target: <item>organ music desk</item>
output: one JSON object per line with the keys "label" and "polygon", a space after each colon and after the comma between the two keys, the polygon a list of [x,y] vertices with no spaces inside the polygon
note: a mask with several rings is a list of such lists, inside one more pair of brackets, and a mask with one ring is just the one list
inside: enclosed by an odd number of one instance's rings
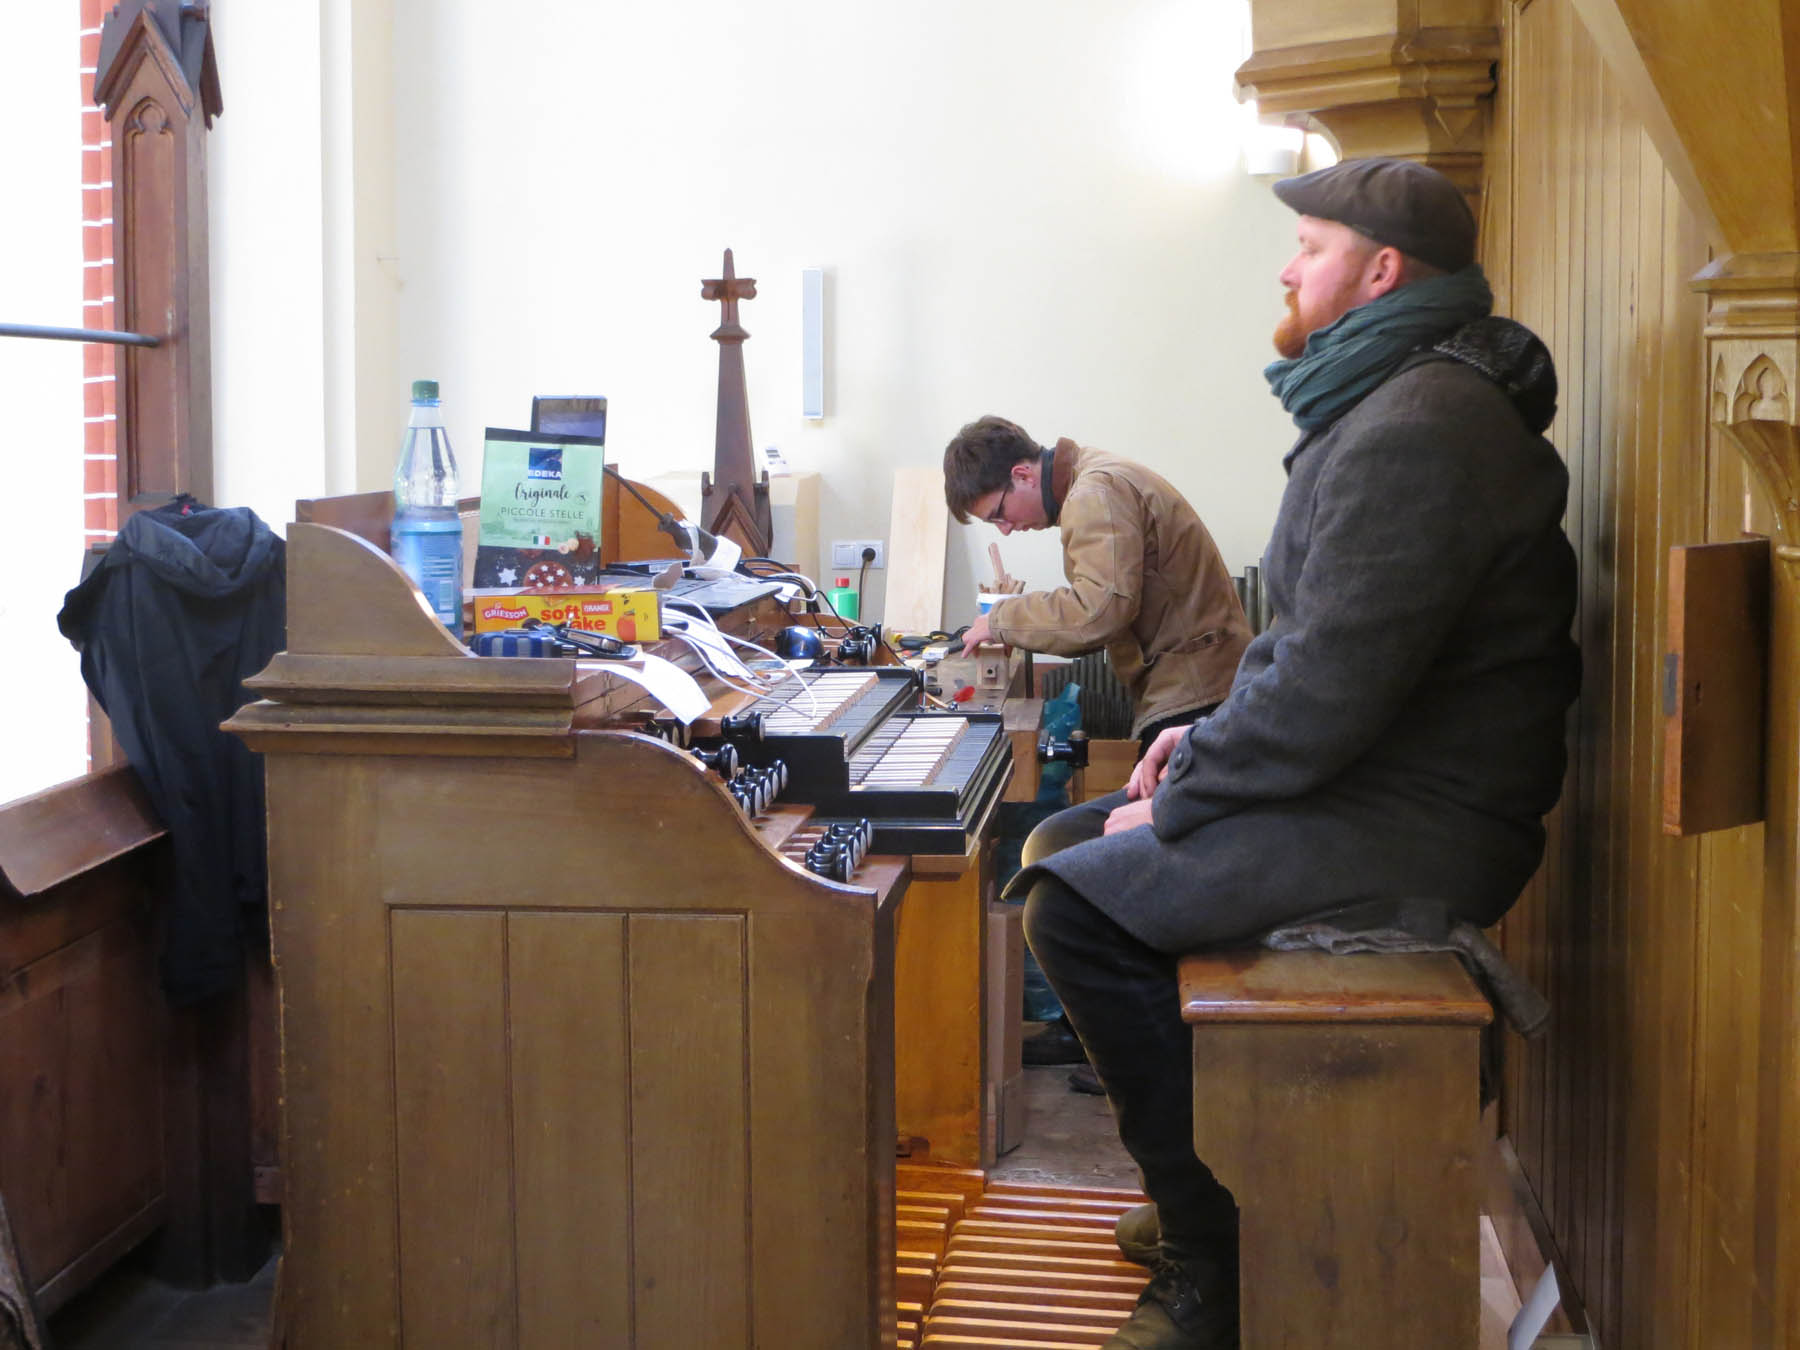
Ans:
{"label": "organ music desk", "polygon": [[[869,1347],[893,1344],[895,1136],[916,1136],[926,1157],[971,1166],[983,1153],[983,962],[985,815],[968,826],[966,850],[922,862],[872,855],[842,884],[802,870],[792,859],[811,828],[812,807],[778,802],[751,818],[693,755],[655,738],[641,692],[592,662],[473,658],[428,616],[404,575],[371,543],[323,525],[295,524],[289,531],[289,645],[252,684],[261,697],[227,724],[267,757],[272,933],[281,1000],[285,1251],[279,1315],[290,1346]],[[788,622],[773,603],[747,626]],[[997,800],[1011,767],[989,771]]]}

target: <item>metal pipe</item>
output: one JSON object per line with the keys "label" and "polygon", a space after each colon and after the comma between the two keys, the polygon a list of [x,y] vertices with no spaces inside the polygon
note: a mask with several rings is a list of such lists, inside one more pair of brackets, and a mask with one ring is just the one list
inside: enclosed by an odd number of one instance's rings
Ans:
{"label": "metal pipe", "polygon": [[0,336],[32,338],[86,342],[153,348],[161,345],[162,339],[155,336],[123,331],[52,327],[47,326],[0,323]]}

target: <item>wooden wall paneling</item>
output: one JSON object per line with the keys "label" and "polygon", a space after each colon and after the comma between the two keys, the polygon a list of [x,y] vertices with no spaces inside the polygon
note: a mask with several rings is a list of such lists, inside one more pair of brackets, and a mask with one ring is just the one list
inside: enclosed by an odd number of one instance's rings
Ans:
{"label": "wooden wall paneling", "polygon": [[[1549,261],[1557,194],[1549,189],[1556,167],[1532,131],[1546,112],[1541,53],[1547,42],[1542,21],[1526,22],[1522,9],[1507,8],[1507,32],[1517,54],[1512,62],[1512,205],[1510,250],[1516,258],[1510,273],[1513,290],[1512,313],[1535,329],[1554,352],[1557,346],[1557,328],[1549,296],[1524,284],[1527,279],[1554,277]],[[1538,888],[1521,903],[1526,907],[1507,937],[1516,939],[1528,976],[1551,1000],[1554,1018],[1562,1018],[1550,957],[1552,939],[1550,895],[1556,890],[1570,854],[1565,845],[1566,821],[1572,817],[1565,800],[1552,814]],[[1506,1115],[1516,1154],[1528,1161],[1532,1177],[1539,1177],[1546,1149],[1552,1037],[1514,1045],[1517,1068],[1511,1078]],[[1548,429],[1567,459],[1559,423]]]}
{"label": "wooden wall paneling", "polygon": [[1610,1050],[1618,1041],[1620,982],[1617,966],[1598,955],[1618,940],[1616,896],[1631,881],[1633,772],[1639,768],[1636,693],[1642,612],[1633,601],[1642,581],[1639,568],[1642,525],[1632,468],[1636,425],[1636,390],[1630,379],[1629,282],[1625,260],[1620,112],[1617,93],[1596,62],[1594,151],[1599,190],[1587,230],[1599,252],[1599,350],[1596,371],[1597,432],[1609,470],[1604,488],[1618,580],[1613,615],[1608,743],[1614,748],[1598,806],[1608,842],[1609,883],[1593,889],[1589,911],[1590,1021],[1580,1040],[1584,1091],[1577,1119],[1586,1123],[1571,1140],[1582,1185],[1575,1207],[1585,1255],[1578,1288],[1594,1291],[1603,1325],[1608,1311],[1615,1231],[1605,1220],[1615,1184],[1617,1114],[1614,1108],[1618,1062]]}
{"label": "wooden wall paneling", "polygon": [[[1646,985],[1643,1000],[1656,1020],[1645,1034],[1641,1055],[1658,1076],[1646,1116],[1657,1121],[1656,1135],[1644,1148],[1653,1160],[1654,1213],[1643,1215],[1641,1244],[1655,1252],[1652,1262],[1642,1267],[1628,1259],[1621,1291],[1625,1335],[1641,1329],[1646,1343],[1680,1348],[1695,1343],[1692,1298],[1654,1298],[1654,1291],[1693,1289],[1693,1255],[1700,1241],[1693,1175],[1699,954],[1696,919],[1700,898],[1701,847],[1663,839],[1661,846],[1668,866],[1655,893],[1647,898],[1658,925],[1644,945],[1656,953],[1651,968],[1661,976]],[[1685,280],[1705,253],[1704,232],[1673,181],[1665,175],[1659,185],[1663,246],[1658,347],[1663,359],[1656,380],[1665,413],[1658,456],[1663,475],[1660,495],[1670,537],[1705,537],[1707,459],[1699,390],[1704,361],[1699,333],[1702,305]]]}
{"label": "wooden wall paneling", "polygon": [[[290,1236],[284,1249],[281,1293],[290,1346],[333,1345],[338,1326],[355,1326],[367,1347],[400,1345],[393,1118],[394,1076],[389,1013],[388,936],[375,827],[377,812],[371,776],[363,763],[349,758],[270,755],[266,762],[269,799],[285,805],[269,815],[269,849],[277,975],[282,1004],[310,1010],[302,1023],[284,1013],[282,1054],[284,1089],[282,1152],[286,1186],[283,1223]],[[355,1080],[363,1089],[347,1100],[330,1091],[333,1083]],[[312,1236],[298,1244],[291,1235],[299,1229]]]}
{"label": "wooden wall paneling", "polygon": [[[14,1234],[44,1313],[51,1311],[152,1228],[164,1210],[165,1170],[157,1111],[162,1095],[161,997],[155,979],[150,923],[142,907],[141,867],[127,860],[109,866],[105,873],[76,880],[46,901],[42,924],[30,922],[39,915],[8,915],[0,998],[0,1177]],[[70,905],[93,926],[66,941],[48,911]]]}
{"label": "wooden wall paneling", "polygon": [[[1619,1189],[1602,1212],[1622,1216],[1613,1227],[1618,1270],[1595,1295],[1605,1297],[1601,1316],[1606,1325],[1621,1328],[1642,1302],[1627,1289],[1655,1267],[1660,1255],[1680,1248],[1666,1236],[1656,1240],[1661,1184],[1656,1169],[1672,1145],[1678,1155],[1686,1152],[1686,1137],[1679,1118],[1670,1130],[1659,1107],[1668,1100],[1687,1101],[1687,1038],[1683,1012],[1690,1002],[1679,995],[1690,984],[1680,956],[1689,944],[1670,945],[1661,938],[1658,838],[1634,823],[1634,857],[1615,927],[1624,955],[1620,1121],[1614,1137],[1619,1156]],[[1644,553],[1661,547],[1662,533],[1654,528],[1657,509],[1679,486],[1663,481],[1668,425],[1658,398],[1665,355],[1661,332],[1664,280],[1662,177],[1649,146],[1639,132],[1637,190],[1631,203],[1636,229],[1631,245],[1640,262],[1633,311],[1642,357],[1633,388],[1651,393],[1644,399],[1630,476],[1652,517],[1640,531],[1635,565],[1639,578],[1657,584]],[[1673,1344],[1674,1319],[1660,1318],[1623,1334],[1631,1344]],[[1642,773],[1652,771],[1657,747],[1634,734],[1633,753]],[[1634,682],[1633,705],[1642,720],[1644,693],[1642,676]],[[1631,815],[1641,816],[1641,793]],[[1650,1107],[1633,1113],[1632,1102]]]}
{"label": "wooden wall paneling", "polygon": [[1704,502],[1692,381],[1698,366],[1698,309],[1684,283],[1704,255],[1698,232],[1568,4],[1541,1],[1507,16],[1511,101],[1511,273],[1515,313],[1549,341],[1565,380],[1561,414],[1552,435],[1571,464],[1570,532],[1582,561],[1580,630],[1587,667],[1568,791],[1553,823],[1544,873],[1506,929],[1507,949],[1536,961],[1541,943],[1556,1017],[1549,1044],[1508,1070],[1506,1122],[1605,1343],[1652,1346],[1687,1344],[1680,1294],[1687,1289],[1691,1084],[1696,1053],[1693,918],[1698,849],[1659,838],[1646,782],[1656,779],[1661,552],[1678,529],[1693,539]]}
{"label": "wooden wall paneling", "polygon": [[[748,1099],[745,1003],[744,920],[739,916],[639,915],[630,919],[628,969],[631,1002],[632,1222],[636,1343],[644,1346],[687,1345],[749,1349],[751,1249],[748,1185]],[[693,1224],[691,1214],[742,1215],[740,1224]],[[692,1005],[697,985],[711,994],[704,1009]]]}
{"label": "wooden wall paneling", "polygon": [[519,1346],[514,1245],[493,1239],[508,1229],[512,1202],[504,935],[504,918],[497,913],[394,909],[389,915],[399,1240],[402,1342],[417,1345],[477,1344],[503,1350]]}
{"label": "wooden wall paneling", "polygon": [[[627,1170],[631,1126],[626,1031],[625,918],[621,915],[537,913],[508,916],[507,979],[512,1086],[520,1345],[596,1345],[611,1337],[630,1339],[632,1283]],[[594,1252],[613,1254],[616,1260],[594,1261]]]}
{"label": "wooden wall paneling", "polygon": [[[749,938],[751,1138],[761,1142],[751,1153],[752,1192],[757,1198],[750,1232],[755,1261],[753,1345],[893,1345],[895,1334],[893,1189],[867,1186],[872,1167],[891,1177],[895,1150],[894,905],[878,908],[873,970],[842,955],[867,943],[857,934],[864,917],[848,908],[829,926],[812,917],[761,915],[754,920]],[[786,1145],[795,1119],[806,1119],[813,1130],[806,1167],[795,1169]],[[862,1061],[864,1040],[847,1025],[842,1010],[859,1005],[867,1010],[873,1059]],[[860,1183],[866,1195],[859,1220],[846,1212],[839,1197]],[[793,1296],[796,1290],[824,1287],[844,1292],[837,1302]],[[866,1083],[866,1098],[839,1089],[847,1077]],[[844,1307],[861,1309],[861,1324],[844,1325]],[[796,1046],[818,1049],[795,1054]]]}

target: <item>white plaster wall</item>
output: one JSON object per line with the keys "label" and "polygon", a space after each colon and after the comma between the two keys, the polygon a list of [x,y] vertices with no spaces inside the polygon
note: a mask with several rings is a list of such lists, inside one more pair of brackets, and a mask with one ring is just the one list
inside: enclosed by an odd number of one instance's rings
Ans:
{"label": "white plaster wall", "polygon": [[[1237,0],[923,0],[902,9],[817,0],[693,0],[683,4],[541,3],[500,11],[477,0],[394,0],[398,276],[397,379],[440,378],[454,441],[472,478],[484,425],[523,425],[532,393],[605,393],[613,456],[638,475],[710,466],[714,434],[717,307],[698,298],[728,245],[760,294],[742,308],[754,438],[824,476],[823,539],[885,536],[895,467],[935,463],[960,424],[990,410],[1015,418],[1045,442],[1064,434],[1138,458],[1162,471],[1199,506],[1234,570],[1260,556],[1282,480],[1279,460],[1292,431],[1259,378],[1280,293],[1274,277],[1292,249],[1291,215],[1239,167],[1240,110],[1230,92],[1245,15]],[[829,269],[828,418],[817,424],[799,418],[799,272],[812,264]],[[948,620],[967,621],[991,529],[952,527]],[[1060,580],[1059,551],[1049,535],[1005,544],[1009,569],[1042,586]],[[383,481],[383,446],[362,483]],[[863,613],[879,613],[878,573]]]}
{"label": "white plaster wall", "polygon": [[[0,337],[0,408],[5,409],[7,510],[0,548],[0,702],[4,748],[0,750],[0,803],[76,776],[86,769],[85,693],[75,652],[55,629],[65,591],[78,581],[83,545],[83,422],[82,347],[77,343]],[[0,321],[72,328],[82,326],[81,147],[78,14],[67,4],[9,7],[6,70],[9,94],[25,113],[24,125],[0,142],[0,182],[16,208],[0,212]]]}
{"label": "white plaster wall", "polygon": [[350,329],[347,323],[327,329],[334,297],[328,286],[326,240],[342,237],[325,196],[324,62],[321,0],[300,0],[274,5],[245,0],[223,0],[210,9],[224,107],[207,140],[215,488],[218,506],[249,506],[279,530],[291,519],[295,499],[354,489],[354,470],[340,430],[327,419],[328,357]]}
{"label": "white plaster wall", "polygon": [[[1045,442],[1065,434],[1148,462],[1191,496],[1235,571],[1261,554],[1292,430],[1261,381],[1293,220],[1239,165],[1243,113],[1229,92],[1246,22],[1243,0],[924,0],[903,10],[819,0],[693,0],[667,5],[551,0],[501,9],[477,0],[376,0],[378,23],[348,21],[349,0],[220,0],[212,7],[227,105],[212,141],[216,423],[221,495],[282,522],[294,497],[386,485],[411,378],[437,377],[469,489],[478,487],[482,427],[524,425],[533,393],[605,393],[611,456],[637,477],[710,466],[714,436],[718,309],[698,296],[729,245],[760,295],[743,306],[753,437],[824,478],[822,539],[886,536],[894,468],[935,463],[960,424],[990,410],[1016,419]],[[827,418],[800,419],[799,283],[805,266],[828,268]],[[947,621],[966,622],[992,530],[952,526]],[[1006,542],[1008,569],[1042,586],[1061,578],[1053,534]],[[872,573],[864,614],[879,614],[882,573]],[[391,229],[369,195],[391,190]]]}

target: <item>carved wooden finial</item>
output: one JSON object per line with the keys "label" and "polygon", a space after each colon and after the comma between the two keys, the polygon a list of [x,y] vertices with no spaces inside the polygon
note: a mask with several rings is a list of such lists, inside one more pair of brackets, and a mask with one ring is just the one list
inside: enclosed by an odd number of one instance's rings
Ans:
{"label": "carved wooden finial", "polygon": [[738,322],[737,300],[756,298],[756,283],[754,278],[736,278],[732,251],[728,248],[724,253],[723,277],[702,281],[702,298],[723,303],[722,325],[710,335],[716,340],[723,342],[741,342],[750,335]]}
{"label": "carved wooden finial", "polygon": [[702,475],[705,524],[712,533],[732,538],[752,556],[766,556],[772,540],[772,522],[766,473],[758,477],[754,464],[742,346],[749,333],[739,324],[737,302],[756,297],[755,279],[736,277],[732,250],[724,250],[723,277],[702,281],[702,299],[722,303],[722,323],[710,336],[720,344],[715,460],[712,476]]}

